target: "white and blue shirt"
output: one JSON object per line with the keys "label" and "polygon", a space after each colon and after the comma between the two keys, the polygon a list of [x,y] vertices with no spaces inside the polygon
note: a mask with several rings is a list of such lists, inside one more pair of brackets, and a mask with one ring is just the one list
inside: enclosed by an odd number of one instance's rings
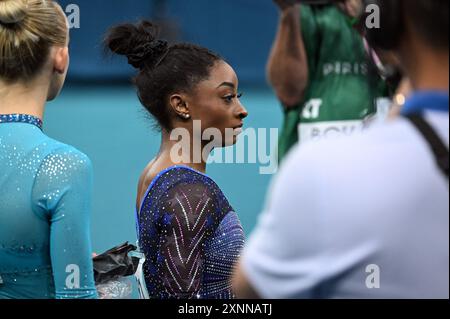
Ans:
{"label": "white and blue shirt", "polygon": [[[404,117],[395,121],[376,126],[360,134],[350,137],[303,144],[292,151],[271,187],[265,210],[243,253],[244,271],[253,287],[263,298],[449,298],[449,182],[438,166],[428,143],[415,127]],[[404,114],[421,113],[448,147],[449,133],[448,92],[418,92],[405,105]]]}

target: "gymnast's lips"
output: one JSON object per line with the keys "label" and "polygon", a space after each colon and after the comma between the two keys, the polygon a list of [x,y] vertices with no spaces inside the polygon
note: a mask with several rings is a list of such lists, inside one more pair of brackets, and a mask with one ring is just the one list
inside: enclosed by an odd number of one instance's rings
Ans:
{"label": "gymnast's lips", "polygon": [[241,135],[239,134],[243,133],[243,128],[244,124],[242,124],[233,128],[236,135]]}

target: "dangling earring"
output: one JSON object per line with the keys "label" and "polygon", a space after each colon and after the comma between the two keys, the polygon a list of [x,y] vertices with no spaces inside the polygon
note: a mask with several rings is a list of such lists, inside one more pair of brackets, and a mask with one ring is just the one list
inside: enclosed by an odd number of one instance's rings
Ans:
{"label": "dangling earring", "polygon": [[191,115],[190,117],[190,114],[184,114],[183,116],[186,120],[190,119]]}

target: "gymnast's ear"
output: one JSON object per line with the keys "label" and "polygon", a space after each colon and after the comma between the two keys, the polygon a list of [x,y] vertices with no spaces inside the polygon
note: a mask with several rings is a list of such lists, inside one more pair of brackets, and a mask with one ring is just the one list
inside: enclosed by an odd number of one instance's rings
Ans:
{"label": "gymnast's ear", "polygon": [[51,61],[50,61],[52,69],[51,78],[47,99],[47,101],[52,101],[58,96],[61,91],[64,84],[69,66],[69,50],[67,46],[62,47],[60,46],[52,46]]}
{"label": "gymnast's ear", "polygon": [[69,64],[69,51],[68,47],[53,47],[53,70],[59,74],[65,74],[67,71]]}
{"label": "gymnast's ear", "polygon": [[188,105],[185,94],[172,94],[169,99],[169,103],[171,108],[177,116],[185,120],[190,118],[190,114]]}

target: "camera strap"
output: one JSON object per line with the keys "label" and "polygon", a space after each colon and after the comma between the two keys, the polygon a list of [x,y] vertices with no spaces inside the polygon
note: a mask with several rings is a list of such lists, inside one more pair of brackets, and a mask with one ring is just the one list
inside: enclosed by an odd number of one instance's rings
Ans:
{"label": "camera strap", "polygon": [[434,129],[421,115],[415,114],[411,114],[405,116],[416,128],[423,136],[429,145],[436,159],[437,164],[439,168],[445,175],[448,180],[449,176],[449,151],[445,144],[442,140],[438,135]]}

